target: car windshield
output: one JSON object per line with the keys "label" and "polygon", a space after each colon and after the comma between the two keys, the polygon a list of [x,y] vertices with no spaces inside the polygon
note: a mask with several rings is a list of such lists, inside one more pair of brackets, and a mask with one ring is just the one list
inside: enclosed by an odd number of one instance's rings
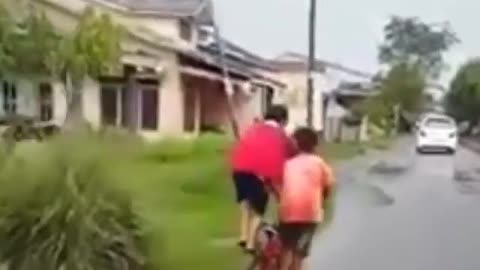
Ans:
{"label": "car windshield", "polygon": [[447,118],[431,118],[426,120],[425,126],[429,128],[452,128],[454,125],[452,120]]}

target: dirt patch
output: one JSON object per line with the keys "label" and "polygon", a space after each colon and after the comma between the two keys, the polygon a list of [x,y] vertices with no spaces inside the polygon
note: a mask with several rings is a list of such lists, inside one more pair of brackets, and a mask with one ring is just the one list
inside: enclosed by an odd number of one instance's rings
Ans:
{"label": "dirt patch", "polygon": [[456,184],[456,188],[459,193],[467,195],[480,195],[480,170],[478,168],[470,170],[455,170],[454,175],[454,180]]}
{"label": "dirt patch", "polygon": [[344,187],[344,192],[342,196],[348,197],[349,200],[353,200],[357,206],[376,207],[383,207],[390,206],[394,204],[395,200],[392,196],[388,194],[381,188],[377,186],[367,183],[355,182],[350,185]]}
{"label": "dirt patch", "polygon": [[458,182],[480,182],[480,170],[478,169],[474,169],[476,170],[455,170],[454,175],[454,180]]}
{"label": "dirt patch", "polygon": [[375,163],[369,168],[369,173],[380,174],[397,175],[405,173],[408,169],[409,166],[407,164],[403,164],[399,162],[385,161],[379,161]]}

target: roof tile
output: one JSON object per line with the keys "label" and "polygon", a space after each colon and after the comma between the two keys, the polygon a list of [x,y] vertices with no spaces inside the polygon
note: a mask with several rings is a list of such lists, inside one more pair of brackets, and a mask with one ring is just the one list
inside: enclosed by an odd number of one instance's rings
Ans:
{"label": "roof tile", "polygon": [[104,1],[120,5],[130,9],[134,11],[156,11],[164,13],[174,13],[184,15],[189,15],[193,14],[203,1],[201,0],[104,0]]}

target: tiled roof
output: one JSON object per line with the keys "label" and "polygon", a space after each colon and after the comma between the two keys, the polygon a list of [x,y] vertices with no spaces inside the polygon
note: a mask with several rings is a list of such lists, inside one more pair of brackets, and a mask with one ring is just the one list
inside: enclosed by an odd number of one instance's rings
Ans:
{"label": "tiled roof", "polygon": [[331,94],[334,96],[347,96],[366,97],[375,95],[379,92],[378,84],[369,82],[342,82],[337,88],[333,90]]}
{"label": "tiled roof", "polygon": [[[247,66],[255,68],[263,69],[271,71],[272,67],[262,58],[247,51],[232,43],[227,41],[225,42],[226,46],[226,56],[237,61],[242,63]],[[199,49],[203,51],[207,51],[212,54],[219,55],[219,47],[215,42],[207,46],[199,46]]]}
{"label": "tiled roof", "polygon": [[[296,70],[303,67],[305,69],[308,61],[308,57],[304,55],[298,53],[292,52],[288,52],[271,61],[275,64],[280,68],[289,70],[292,69]],[[374,74],[350,68],[337,63],[316,59],[315,62],[315,69],[320,72],[325,69],[332,69],[340,71],[356,76],[367,79],[374,77]]]}
{"label": "tiled roof", "polygon": [[[265,58],[250,52],[232,42],[225,40],[226,54],[226,63],[229,68],[233,68],[235,70],[241,70],[250,77],[269,82],[281,87],[285,87],[284,83],[274,78],[267,75],[261,74],[261,72],[257,72],[257,70],[272,71],[274,72],[278,70],[272,66]],[[199,45],[198,48],[201,51],[206,53],[216,60],[219,64],[219,46],[215,41],[207,45]]]}
{"label": "tiled roof", "polygon": [[165,13],[169,13],[187,16],[193,14],[196,10],[203,2],[202,0],[102,0],[102,1],[119,5],[120,6],[125,7],[134,11],[148,11],[150,12],[155,11]]}
{"label": "tiled roof", "polygon": [[203,23],[210,23],[212,20],[211,7],[210,4],[212,3],[207,0],[88,0],[106,4],[115,5],[119,7],[127,9],[131,12],[142,14],[146,14],[171,17],[186,17],[193,16]]}
{"label": "tiled roof", "polygon": [[[251,63],[238,58],[231,55],[226,55],[225,59],[225,63],[227,67],[230,72],[234,73],[254,79],[256,79],[270,83],[280,87],[285,87],[285,84],[279,81],[274,78],[260,73],[254,69],[259,67]],[[198,50],[189,52],[183,54],[196,59],[213,66],[220,67],[220,56],[217,47],[199,47]]]}
{"label": "tiled roof", "polygon": [[[223,42],[225,46],[225,51],[226,55],[237,60],[245,63],[253,67],[266,70],[273,71],[273,69],[266,60],[266,59],[256,54],[251,52],[232,42],[223,38]],[[216,39],[215,34],[215,29],[211,26],[206,25],[202,25],[199,29],[200,42],[198,44],[198,49],[202,50],[206,50],[218,54],[219,52],[219,45]]]}

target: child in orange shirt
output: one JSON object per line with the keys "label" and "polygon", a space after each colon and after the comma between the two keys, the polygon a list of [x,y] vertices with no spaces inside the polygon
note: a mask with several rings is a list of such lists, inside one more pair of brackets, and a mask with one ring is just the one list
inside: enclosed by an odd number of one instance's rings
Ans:
{"label": "child in orange shirt", "polygon": [[331,168],[324,160],[315,154],[315,152],[318,142],[318,136],[314,131],[308,128],[301,128],[296,130],[293,136],[300,154],[287,161],[284,170],[284,174],[283,185],[280,194],[280,207],[279,212],[280,222],[279,231],[284,251],[282,256],[281,265],[281,270],[298,270],[302,269],[303,260],[308,256],[311,244],[317,225],[323,221],[324,209],[324,202],[329,193],[334,181]]}

